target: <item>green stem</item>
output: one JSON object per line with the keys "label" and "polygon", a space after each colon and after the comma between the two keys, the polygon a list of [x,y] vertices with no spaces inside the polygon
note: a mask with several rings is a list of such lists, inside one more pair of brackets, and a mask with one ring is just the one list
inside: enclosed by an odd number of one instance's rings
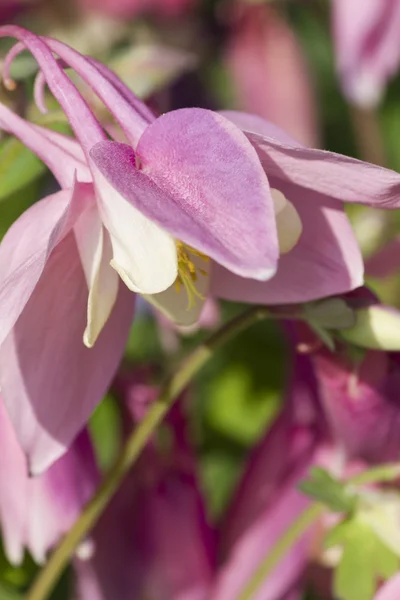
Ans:
{"label": "green stem", "polygon": [[294,523],[277,542],[271,551],[260,564],[245,587],[238,596],[236,600],[251,600],[262,584],[272,572],[294,544],[311,525],[316,522],[326,509],[325,505],[318,503],[314,503],[302,513],[298,519]]}
{"label": "green stem", "polygon": [[155,430],[171,407],[173,403],[186,386],[213,354],[217,350],[238,333],[257,321],[268,317],[277,318],[293,318],[294,314],[272,313],[265,307],[256,306],[247,310],[222,327],[203,344],[193,351],[166,383],[162,390],[158,399],[151,407],[144,418],[131,434],[115,464],[101,485],[94,497],[85,507],[79,518],[63,539],[50,557],[48,562],[38,576],[25,600],[46,600],[51,592],[80,542],[94,526],[112,497],[119,487],[124,477],[138,458],[141,452]]}
{"label": "green stem", "polygon": [[[306,531],[311,526],[317,521],[327,508],[324,504],[317,502],[308,507],[282,536],[260,564],[247,583],[236,600],[251,600],[262,584],[273,571],[291,548]],[[388,463],[373,467],[356,475],[348,480],[346,484],[356,486],[380,483],[391,482],[400,477],[400,463]]]}

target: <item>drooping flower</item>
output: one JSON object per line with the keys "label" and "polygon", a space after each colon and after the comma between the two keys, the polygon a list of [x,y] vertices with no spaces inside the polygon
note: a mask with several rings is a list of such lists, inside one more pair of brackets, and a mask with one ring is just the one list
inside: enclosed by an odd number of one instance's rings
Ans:
{"label": "drooping flower", "polygon": [[333,22],[333,30],[336,54],[337,67],[344,93],[351,102],[363,107],[374,107],[380,100],[384,92],[389,79],[395,75],[400,65],[400,46],[398,42],[398,33],[400,26],[400,0],[354,0],[350,2],[346,0],[332,0]]}
{"label": "drooping flower", "polygon": [[314,147],[319,145],[317,109],[311,78],[304,54],[294,32],[272,5],[250,5],[239,2],[233,12],[232,30],[225,52],[225,61],[234,83],[234,92],[238,108],[260,116],[282,128],[305,146]]}
{"label": "drooping flower", "polygon": [[[22,38],[41,64],[48,83],[65,110],[80,143],[28,124],[2,107],[2,127],[16,135],[45,161],[57,177],[64,190],[32,207],[11,228],[0,247],[2,320],[0,331],[0,378],[6,404],[34,471],[44,469],[64,451],[102,396],[120,359],[128,332],[132,303],[119,276],[130,289],[148,297],[167,288],[167,310],[190,322],[198,315],[201,302],[193,303],[207,285],[208,261],[203,253],[218,259],[238,272],[264,278],[275,269],[277,246],[275,230],[269,231],[273,211],[268,184],[255,152],[243,134],[226,119],[208,111],[194,110],[192,132],[182,127],[190,115],[183,111],[174,152],[185,151],[178,171],[172,163],[168,171],[173,188],[160,189],[143,166],[139,170],[135,165],[146,158],[146,151],[134,158],[128,146],[116,144],[116,153],[121,146],[125,155],[121,165],[138,177],[133,188],[142,202],[153,201],[152,213],[159,213],[163,228],[140,211],[111,187],[95,165],[93,155],[106,137],[87,105],[55,60],[49,47],[38,37],[17,27],[6,27],[1,33],[14,33]],[[152,115],[105,66],[95,64],[62,44],[51,40],[50,44],[65,60],[70,59],[75,66],[85,67],[85,74],[104,101],[114,107],[133,144],[146,128]],[[243,194],[252,189],[249,218],[243,218],[239,204],[231,209],[228,219],[225,213],[233,193]],[[32,343],[40,343],[45,350],[40,353],[31,353]],[[95,349],[87,351],[79,340],[83,334],[86,345]],[[61,276],[66,284],[61,290],[58,285]],[[188,296],[192,301],[192,311],[187,310]],[[90,369],[89,385],[83,375]],[[37,236],[37,219],[43,228]],[[77,172],[76,181],[71,178],[75,168]],[[62,403],[62,412],[53,398]],[[42,306],[49,306],[49,312],[43,312]]]}
{"label": "drooping flower", "polygon": [[16,566],[22,562],[25,548],[30,552],[37,563],[45,562],[47,552],[55,545],[63,534],[68,530],[78,517],[84,504],[88,501],[94,492],[98,482],[98,475],[90,442],[87,432],[83,431],[65,455],[60,459],[44,474],[34,478],[29,476],[26,458],[17,440],[7,413],[1,400],[0,403],[0,437],[1,441],[0,464],[0,520],[7,559]]}

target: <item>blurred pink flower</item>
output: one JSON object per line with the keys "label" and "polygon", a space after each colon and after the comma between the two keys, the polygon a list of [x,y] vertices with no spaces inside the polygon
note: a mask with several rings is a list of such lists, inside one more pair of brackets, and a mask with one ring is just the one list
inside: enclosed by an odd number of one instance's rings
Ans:
{"label": "blurred pink flower", "polygon": [[0,518],[6,554],[12,564],[17,565],[22,562],[25,548],[30,552],[37,563],[45,562],[47,552],[57,543],[59,539],[72,525],[78,517],[83,506],[90,498],[94,492],[98,482],[98,475],[89,438],[86,431],[82,432],[65,455],[60,459],[43,475],[36,477],[29,476],[26,459],[18,443],[2,401],[0,401],[0,438],[1,442],[0,463]]}
{"label": "blurred pink flower", "polygon": [[[296,358],[296,365],[286,404],[282,412],[250,457],[246,470],[222,528],[220,540],[220,553],[223,559],[209,600],[230,600],[238,594],[281,536],[309,505],[311,500],[296,489],[299,481],[305,477],[310,466],[317,463],[324,439],[324,429],[319,417],[318,403],[312,369],[307,358],[300,356]],[[254,596],[254,600],[280,600],[295,592],[310,560],[310,530],[295,543],[276,568],[262,584]]]}
{"label": "blurred pink flower", "polygon": [[370,463],[379,463],[397,460],[400,450],[400,441],[398,433],[400,422],[400,403],[398,399],[398,392],[400,384],[400,355],[396,353],[388,353],[377,351],[367,351],[363,359],[354,361],[326,350],[321,350],[312,356],[321,402],[336,443],[344,450],[348,459],[360,459]]}
{"label": "blurred pink flower", "polygon": [[[131,472],[100,520],[93,533],[95,552],[91,561],[76,561],[78,594],[82,600],[128,600],[135,598],[156,598],[160,600],[205,600],[209,598],[208,592],[214,570],[214,542],[213,533],[206,521],[204,506],[197,482],[195,457],[186,437],[185,423],[179,408],[175,408],[168,419],[169,449],[161,452],[154,441],[147,446],[138,464]],[[129,400],[131,404],[136,392],[132,388]],[[153,396],[153,389],[148,387],[149,399]],[[143,384],[138,395],[143,396]]]}
{"label": "blurred pink flower", "polygon": [[233,78],[235,96],[239,108],[262,117],[274,123],[286,131],[305,146],[314,147],[319,145],[317,106],[313,92],[313,85],[307,63],[300,44],[294,32],[280,15],[278,10],[266,5],[260,6],[242,5],[238,3],[230,38],[225,54],[226,63]]}
{"label": "blurred pink flower", "polygon": [[177,17],[183,14],[194,4],[195,0],[75,0],[86,8],[103,13],[116,18],[131,18],[142,13],[152,13],[160,16]]}
{"label": "blurred pink flower", "polygon": [[400,18],[400,0],[332,0],[334,38],[336,53],[337,67],[343,90],[349,100],[362,107],[373,107],[379,103],[389,79],[397,73],[400,65],[400,45],[399,40]]}

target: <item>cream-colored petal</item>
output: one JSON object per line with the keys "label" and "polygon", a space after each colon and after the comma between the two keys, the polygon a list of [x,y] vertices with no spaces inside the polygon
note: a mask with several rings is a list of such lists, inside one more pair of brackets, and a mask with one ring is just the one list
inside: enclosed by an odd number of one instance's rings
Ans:
{"label": "cream-colored petal", "polygon": [[74,229],[75,236],[82,265],[89,290],[87,312],[87,325],[83,337],[84,344],[88,347],[93,347],[97,339],[109,317],[117,297],[119,283],[118,274],[109,266],[112,258],[112,249],[110,237],[103,227],[96,206],[86,211],[79,220]]}
{"label": "cream-colored petal", "polygon": [[274,206],[280,254],[284,254],[292,250],[299,240],[302,232],[302,223],[299,215],[294,205],[278,190],[274,189],[271,190]]}
{"label": "cream-colored petal", "polygon": [[168,318],[178,325],[184,326],[188,326],[192,325],[198,321],[208,294],[209,286],[209,276],[211,265],[211,261],[194,254],[187,250],[187,253],[196,269],[196,280],[193,284],[197,290],[197,295],[191,295],[182,283],[175,283],[165,291],[158,294],[148,295],[143,296],[146,300],[154,306]]}
{"label": "cream-colored petal", "polygon": [[173,237],[146,217],[134,207],[114,189],[97,169],[93,167],[95,177],[97,196],[103,224],[110,234],[113,256],[110,263],[130,290],[144,294],[150,294],[162,292],[170,287],[176,279],[178,270],[176,246]]}

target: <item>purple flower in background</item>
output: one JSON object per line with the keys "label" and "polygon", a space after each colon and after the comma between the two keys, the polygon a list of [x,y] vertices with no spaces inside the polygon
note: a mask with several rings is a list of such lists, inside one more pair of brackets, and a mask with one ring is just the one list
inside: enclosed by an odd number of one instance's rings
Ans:
{"label": "purple flower in background", "polygon": [[400,18],[400,0],[332,0],[333,20],[333,28],[337,66],[343,90],[350,101],[363,107],[374,107],[380,100],[384,92],[389,79],[395,75],[400,65],[400,45],[399,40]]}
{"label": "purple flower in background", "polygon": [[[253,452],[221,532],[220,543],[223,560],[210,596],[211,600],[230,600],[239,594],[259,565],[282,535],[307,507],[311,500],[296,489],[299,481],[305,477],[310,466],[317,464],[324,440],[324,427],[320,419],[314,379],[312,369],[307,358],[300,356],[296,360],[296,365],[286,404],[281,414]],[[280,600],[295,591],[310,560],[310,536],[313,531],[308,531],[292,547],[269,577],[264,581],[254,596],[254,600]]]}
{"label": "purple flower in background", "polygon": [[[83,600],[130,600],[134,598],[156,598],[162,600],[205,600],[209,598],[209,589],[214,571],[214,535],[206,521],[204,505],[197,482],[197,467],[193,449],[188,445],[185,421],[179,405],[173,409],[166,425],[171,443],[168,450],[160,451],[154,440],[149,443],[136,467],[132,470],[100,520],[93,533],[95,551],[91,561],[75,561],[79,597]],[[144,384],[131,384],[127,389],[129,405],[135,416],[142,410],[143,404],[151,403],[154,398],[154,388],[147,386],[148,401],[145,397],[146,393]]]}
{"label": "purple flower in background", "polygon": [[98,482],[98,476],[91,445],[87,432],[83,431],[65,455],[60,459],[44,474],[34,478],[29,475],[25,456],[18,443],[4,405],[0,401],[0,436],[1,442],[0,465],[0,518],[6,555],[12,564],[17,565],[22,562],[25,547],[39,564],[45,561],[47,553],[68,530],[78,517],[83,506],[90,498],[94,492]]}
{"label": "purple flower in background", "polygon": [[159,16],[163,16],[176,17],[187,11],[194,3],[194,0],[75,0],[84,7],[94,11],[99,12],[118,18],[131,18],[140,13],[148,13],[150,12]]}
{"label": "purple flower in background", "polygon": [[363,360],[355,361],[334,354],[327,350],[320,350],[312,358],[318,383],[320,399],[336,443],[344,449],[349,459],[362,459],[369,463],[377,463],[397,460],[400,452],[400,442],[398,432],[400,421],[400,403],[398,397],[400,382],[400,358],[398,353],[388,353],[376,351],[367,351]]}
{"label": "purple flower in background", "polygon": [[305,56],[295,33],[280,15],[279,11],[269,5],[257,6],[239,2],[233,12],[231,32],[224,55],[226,64],[233,81],[237,107],[260,116],[277,125],[286,131],[305,146],[314,147],[319,145],[318,122],[316,101],[313,92],[313,84]]}

